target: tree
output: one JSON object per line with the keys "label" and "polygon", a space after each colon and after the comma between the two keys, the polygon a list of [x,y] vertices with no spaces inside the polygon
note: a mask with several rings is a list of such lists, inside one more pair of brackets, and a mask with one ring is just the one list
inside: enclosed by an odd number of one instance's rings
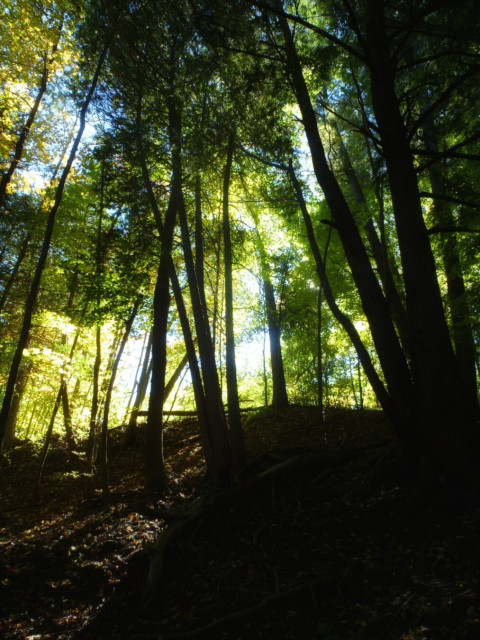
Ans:
{"label": "tree", "polygon": [[56,189],[54,201],[49,213],[42,246],[32,283],[26,303],[22,327],[16,350],[13,358],[6,389],[0,414],[0,444],[2,444],[9,417],[12,399],[21,362],[23,352],[28,342],[34,309],[37,299],[40,283],[50,247],[56,217],[61,201],[64,188],[85,128],[87,110],[93,97],[108,48],[106,44],[99,55],[96,68],[88,91],[79,114],[80,125],[69,155],[68,160]]}

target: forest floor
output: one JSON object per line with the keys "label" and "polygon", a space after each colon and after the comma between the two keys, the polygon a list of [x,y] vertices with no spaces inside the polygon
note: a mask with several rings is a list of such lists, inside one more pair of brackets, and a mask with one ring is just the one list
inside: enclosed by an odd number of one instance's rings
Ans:
{"label": "forest floor", "polygon": [[[218,496],[205,503],[199,434],[195,422],[187,419],[168,425],[165,434],[166,458],[171,479],[171,489],[158,500],[142,492],[143,454],[141,443],[130,449],[123,445],[121,428],[112,431],[110,454],[111,500],[104,506],[99,490],[88,486],[81,458],[69,455],[62,441],[55,441],[48,457],[39,497],[32,499],[38,464],[38,451],[30,442],[21,443],[0,462],[2,505],[0,524],[0,638],[37,640],[150,639],[198,638],[238,640],[276,639],[323,640],[455,640],[480,638],[480,508],[460,495],[423,495],[400,476],[396,440],[379,411],[332,411],[322,423],[315,408],[293,407],[279,415],[264,412],[245,420],[250,479],[264,472],[263,481],[247,481],[227,498]],[[203,508],[167,545],[158,596],[145,608],[143,596],[153,544],[172,518],[172,514],[196,501]],[[276,473],[265,471],[276,465]]]}

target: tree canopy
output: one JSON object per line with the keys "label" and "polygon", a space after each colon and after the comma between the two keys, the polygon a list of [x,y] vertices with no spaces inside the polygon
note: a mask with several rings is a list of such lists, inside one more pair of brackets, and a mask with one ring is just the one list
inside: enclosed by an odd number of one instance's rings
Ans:
{"label": "tree canopy", "polygon": [[53,429],[64,429],[73,448],[75,439],[88,438],[88,462],[103,466],[105,494],[109,426],[128,423],[131,412],[147,412],[147,487],[160,490],[168,481],[163,462],[163,413],[172,410],[196,410],[209,480],[226,485],[244,462],[240,410],[271,404],[276,411],[290,403],[316,405],[321,413],[328,407],[382,408],[401,442],[407,464],[434,481],[479,483],[480,443],[478,394],[479,286],[478,162],[480,158],[479,101],[480,48],[476,2],[368,0],[198,2],[162,0],[108,3],[101,0],[18,2],[3,2],[0,38],[0,253],[0,385],[3,396],[0,430],[4,450],[20,436],[48,440]]}

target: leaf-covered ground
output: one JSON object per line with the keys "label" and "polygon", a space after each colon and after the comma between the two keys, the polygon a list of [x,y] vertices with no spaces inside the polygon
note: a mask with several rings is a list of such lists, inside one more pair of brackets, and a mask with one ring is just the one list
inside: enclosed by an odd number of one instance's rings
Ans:
{"label": "leaf-covered ground", "polygon": [[146,609],[142,599],[153,543],[173,519],[171,514],[200,499],[205,491],[199,439],[195,422],[188,419],[168,426],[165,436],[166,457],[171,475],[171,491],[157,500],[142,493],[142,442],[130,449],[123,446],[121,429],[112,431],[110,454],[111,501],[104,506],[98,489],[89,485],[81,457],[69,455],[61,441],[55,442],[48,458],[39,498],[32,499],[39,454],[29,442],[20,444],[0,462],[2,501],[0,528],[0,636],[9,639],[150,639],[199,638],[239,640],[276,639],[367,640],[455,640],[480,638],[480,509],[462,495],[421,495],[400,474],[395,440],[380,413],[336,411],[322,424],[315,409],[294,407],[276,417],[266,412],[249,419],[245,426],[250,463],[249,479],[304,452],[321,454],[314,464],[295,465],[242,489],[236,488],[229,499],[213,499],[201,516],[192,520],[167,547],[158,598]]}

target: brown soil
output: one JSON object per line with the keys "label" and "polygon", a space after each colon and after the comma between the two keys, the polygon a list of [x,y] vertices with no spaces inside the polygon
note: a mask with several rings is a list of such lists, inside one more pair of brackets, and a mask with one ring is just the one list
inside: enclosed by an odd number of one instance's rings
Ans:
{"label": "brown soil", "polygon": [[[168,545],[157,598],[146,608],[142,599],[153,543],[173,520],[172,514],[206,495],[197,424],[188,419],[168,425],[164,439],[172,487],[159,499],[142,492],[143,452],[141,440],[135,448],[124,448],[121,428],[111,431],[110,462],[111,501],[103,505],[99,491],[90,488],[81,457],[69,455],[60,439],[54,443],[48,459],[39,499],[32,500],[39,453],[31,443],[21,443],[0,462],[2,509],[0,524],[0,636],[9,639],[138,639],[199,638],[239,640],[275,639],[368,640],[472,640],[480,638],[479,546],[480,508],[464,494],[451,491],[422,495],[403,471],[395,438],[379,412],[332,411],[324,424],[313,407],[293,407],[278,416],[265,411],[246,421],[245,434],[250,463],[243,477],[243,489],[236,485],[228,497],[216,494],[197,518],[191,520]],[[307,459],[260,482],[251,481],[263,471],[305,452],[319,452],[314,464]]]}

